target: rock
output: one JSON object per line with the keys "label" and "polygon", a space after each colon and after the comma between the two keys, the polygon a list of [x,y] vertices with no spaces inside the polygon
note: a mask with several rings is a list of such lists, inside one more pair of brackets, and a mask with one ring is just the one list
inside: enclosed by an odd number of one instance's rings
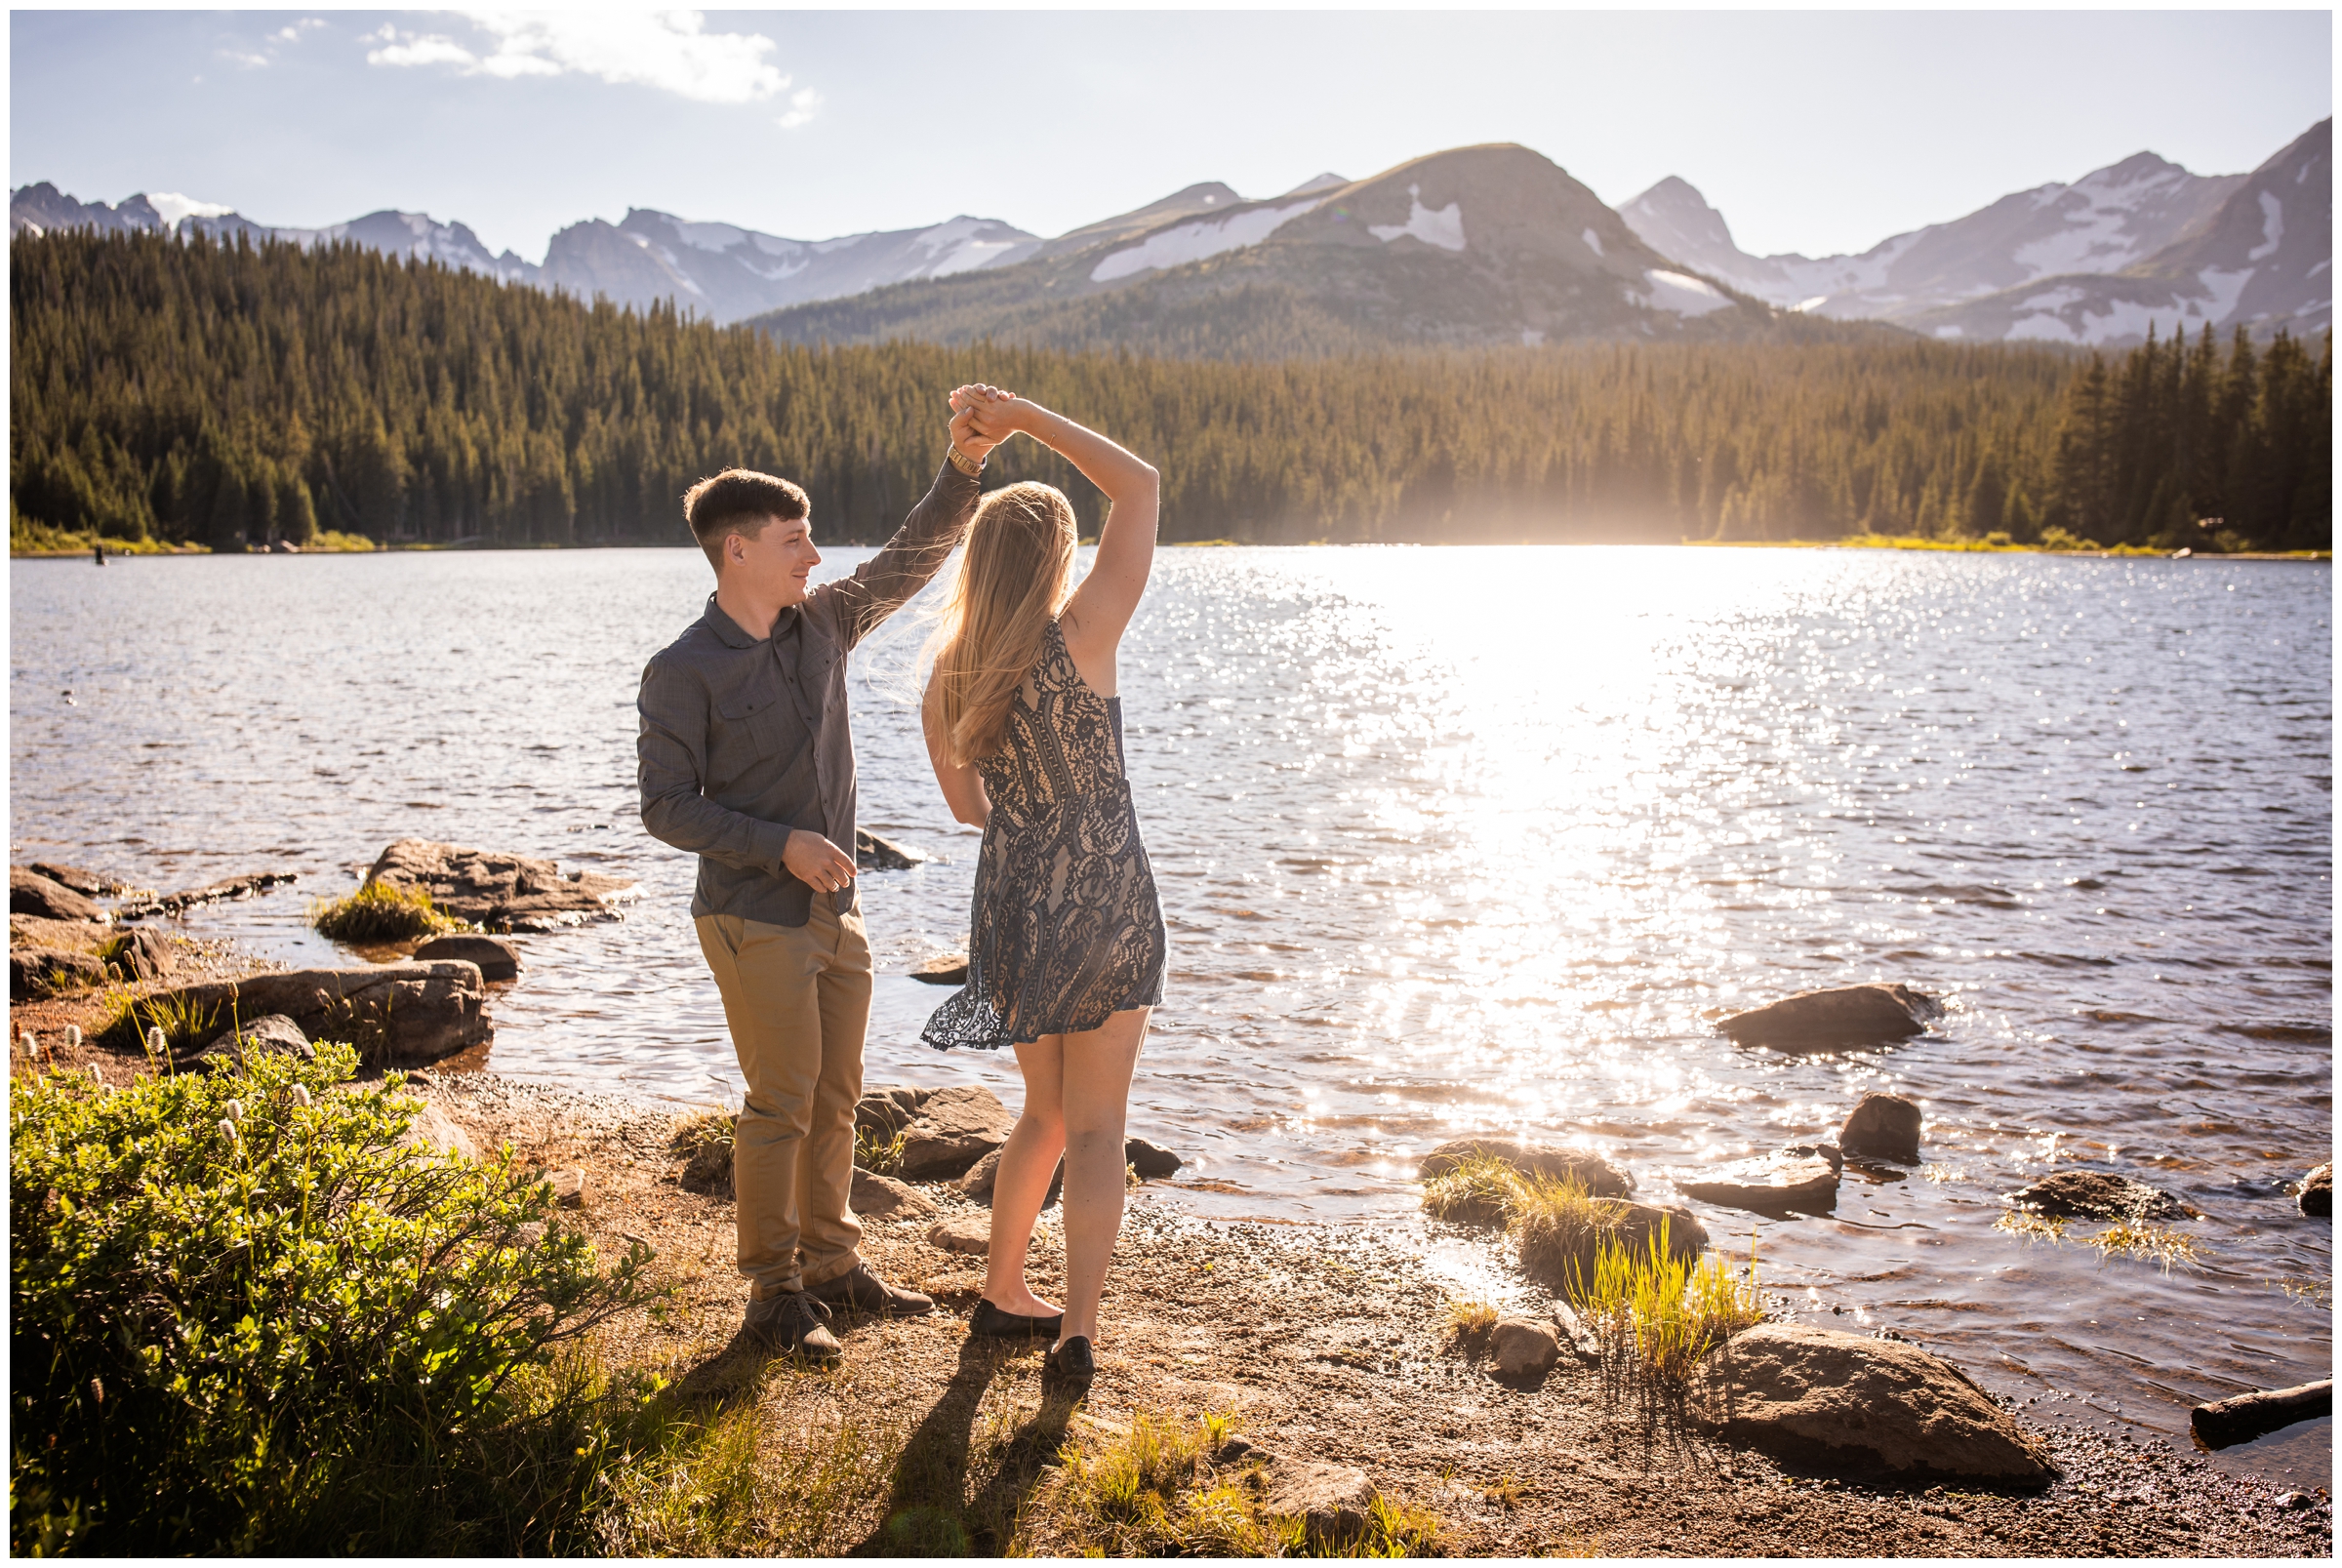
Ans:
{"label": "rock", "polygon": [[856,860],[858,867],[885,870],[907,870],[930,858],[923,853],[859,828],[856,832]]}
{"label": "rock", "polygon": [[1425,1181],[1445,1173],[1469,1157],[1480,1155],[1501,1159],[1526,1173],[1555,1180],[1577,1180],[1594,1196],[1622,1196],[1635,1190],[1634,1179],[1598,1156],[1584,1151],[1536,1146],[1498,1138],[1470,1138],[1442,1143],[1421,1158],[1417,1174]]}
{"label": "rock", "polygon": [[68,951],[52,948],[24,948],[12,945],[9,956],[11,972],[11,1001],[37,1000],[68,991],[104,984],[111,977],[104,962],[93,953]]}
{"label": "rock", "polygon": [[940,1213],[940,1207],[932,1198],[906,1184],[857,1167],[852,1174],[849,1206],[855,1214],[885,1219],[925,1218]]}
{"label": "rock", "polygon": [[1491,1356],[1499,1373],[1511,1377],[1541,1377],[1558,1361],[1559,1338],[1555,1325],[1531,1319],[1509,1317],[1500,1317],[1491,1334]]}
{"label": "rock", "polygon": [[278,886],[290,885],[298,881],[298,872],[262,872],[228,878],[195,889],[165,895],[148,895],[127,899],[117,908],[115,917],[125,921],[142,919],[158,914],[176,914],[202,905],[246,899]]}
{"label": "rock", "polygon": [[2298,1201],[2299,1212],[2305,1216],[2331,1218],[2332,1162],[2318,1165],[2307,1173],[2299,1188]]}
{"label": "rock", "polygon": [[1703,1423],[1729,1441],[1756,1447],[1783,1461],[1876,1476],[1943,1476],[2039,1484],[2056,1474],[2042,1446],[1955,1366],[1911,1345],[1796,1324],[1765,1324],[1746,1330],[1707,1355],[1695,1385],[1694,1407]]}
{"label": "rock", "polygon": [[521,966],[520,952],[516,945],[505,938],[476,934],[450,934],[433,938],[417,946],[412,956],[419,961],[460,960],[472,962],[479,968],[485,981],[498,982],[516,980]]}
{"label": "rock", "polygon": [[1924,1032],[1927,1023],[1942,1017],[1939,1001],[1902,985],[1877,983],[1800,992],[1766,1006],[1728,1017],[1716,1026],[1743,1045],[1764,1045],[1791,1051],[1821,1051],[1897,1040]]}
{"label": "rock", "polygon": [[476,1161],[478,1155],[476,1146],[470,1135],[439,1106],[426,1103],[414,1118],[399,1139],[401,1146],[422,1150],[440,1150]]}
{"label": "rock", "polygon": [[1126,1162],[1141,1179],[1155,1179],[1168,1177],[1176,1173],[1184,1163],[1181,1157],[1166,1148],[1143,1139],[1126,1139],[1125,1151]]}
{"label": "rock", "polygon": [[46,919],[108,924],[113,917],[90,898],[30,869],[11,866],[11,914],[20,913]]}
{"label": "rock", "polygon": [[622,918],[616,905],[634,895],[636,884],[630,879],[581,870],[562,877],[555,863],[464,846],[410,838],[387,845],[369,871],[365,882],[426,891],[439,911],[494,931],[546,931],[594,920]]}
{"label": "rock", "polygon": [[[310,1039],[343,1041],[357,1046],[364,1060],[377,1066],[419,1065],[492,1040],[494,1030],[484,1011],[485,988],[477,966],[462,961],[393,963],[355,969],[283,971],[183,986],[143,999],[146,1007],[207,1020],[214,1030],[227,1026],[234,1018],[283,1014]],[[144,1015],[127,1024],[124,1047],[137,1047],[136,1031],[143,1026]]]}
{"label": "rock", "polygon": [[1260,1472],[1263,1485],[1260,1507],[1264,1514],[1304,1520],[1307,1538],[1313,1543],[1337,1542],[1363,1532],[1376,1491],[1365,1471],[1350,1467],[1279,1458]]}
{"label": "rock", "polygon": [[1605,1238],[1639,1255],[1647,1255],[1653,1237],[1665,1226],[1669,1255],[1676,1258],[1694,1257],[1710,1244],[1704,1225],[1686,1209],[1613,1198],[1592,1200],[1592,1227],[1584,1229],[1584,1212],[1528,1204],[1516,1215],[1514,1233],[1522,1266],[1532,1276],[1556,1289],[1572,1289],[1580,1278],[1592,1277],[1600,1244]]}
{"label": "rock", "polygon": [[2013,1206],[2048,1217],[2077,1217],[2107,1220],[2138,1220],[2194,1218],[2196,1213],[2160,1189],[2124,1177],[2094,1171],[2071,1169],[2054,1173],[2007,1196]]}
{"label": "rock", "polygon": [[989,1253],[989,1216],[986,1212],[961,1210],[948,1214],[929,1227],[926,1238],[929,1243],[946,1251],[983,1256]]}
{"label": "rock", "polygon": [[127,884],[103,875],[73,866],[46,863],[31,863],[29,870],[88,898],[118,897],[129,894],[132,890]]}
{"label": "rock", "polygon": [[1838,1137],[1838,1146],[1849,1152],[1878,1155],[1905,1163],[1918,1163],[1922,1112],[1916,1103],[1902,1096],[1875,1092],[1866,1093],[1842,1125]]}
{"label": "rock", "polygon": [[9,917],[10,944],[12,947],[42,948],[61,951],[84,952],[102,957],[104,946],[119,935],[102,925],[81,920],[61,920],[13,912]]}
{"label": "rock", "polygon": [[127,979],[142,982],[163,978],[177,970],[177,958],[166,939],[152,929],[138,927],[127,931],[106,945],[104,951],[106,962]]}
{"label": "rock", "polygon": [[978,1084],[935,1090],[919,1108],[918,1115],[906,1130],[900,1174],[910,1179],[946,1179],[962,1175],[986,1153],[1003,1145],[1015,1119],[993,1092]]}
{"label": "rock", "polygon": [[1842,1176],[1844,1161],[1843,1153],[1837,1146],[1826,1143],[1801,1143],[1786,1146],[1780,1152],[1781,1157],[1794,1158],[1819,1158],[1824,1160],[1837,1172]]}
{"label": "rock", "polygon": [[963,953],[950,953],[934,956],[922,962],[911,971],[912,978],[928,984],[943,985],[961,985],[966,983],[968,972],[968,957]]}
{"label": "rock", "polygon": [[[989,1207],[992,1199],[1001,1150],[997,1149],[986,1154],[964,1175],[953,1184],[974,1201]],[[1062,1156],[1055,1169],[1050,1186],[1045,1193],[1042,1206],[1044,1210],[1058,1203],[1062,1198],[1065,1171]]]}
{"label": "rock", "polygon": [[1772,1155],[1724,1167],[1706,1180],[1676,1183],[1678,1192],[1697,1200],[1762,1213],[1790,1210],[1827,1210],[1835,1204],[1840,1178],[1839,1165],[1818,1152],[1799,1152],[1816,1146],[1801,1146]]}
{"label": "rock", "polygon": [[554,1205],[559,1208],[580,1209],[586,1207],[588,1191],[586,1173],[581,1168],[551,1170],[546,1178],[551,1186]]}
{"label": "rock", "polygon": [[294,1021],[281,1015],[271,1014],[252,1019],[217,1035],[195,1054],[196,1060],[244,1056],[248,1054],[286,1054],[304,1061],[315,1059],[314,1045]]}
{"label": "rock", "polygon": [[1556,1297],[1554,1303],[1554,1312],[1559,1343],[1584,1360],[1599,1361],[1601,1353],[1600,1341],[1590,1325],[1585,1322],[1565,1300]]}
{"label": "rock", "polygon": [[855,1106],[855,1123],[858,1129],[883,1139],[890,1139],[909,1123],[915,1112],[885,1090],[870,1090],[865,1092]]}

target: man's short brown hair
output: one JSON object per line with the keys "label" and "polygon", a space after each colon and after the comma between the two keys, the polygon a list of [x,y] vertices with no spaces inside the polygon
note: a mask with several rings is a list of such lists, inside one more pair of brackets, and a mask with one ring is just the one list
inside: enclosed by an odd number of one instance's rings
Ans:
{"label": "man's short brown hair", "polygon": [[793,482],[752,470],[729,468],[689,488],[683,499],[685,518],[699,543],[719,572],[724,538],[736,533],[754,540],[769,520],[795,521],[809,516],[810,503],[806,493]]}

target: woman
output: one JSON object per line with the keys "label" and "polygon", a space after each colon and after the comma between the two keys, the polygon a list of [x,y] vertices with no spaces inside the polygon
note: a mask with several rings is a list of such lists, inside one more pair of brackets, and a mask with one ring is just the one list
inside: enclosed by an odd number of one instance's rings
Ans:
{"label": "woman", "polygon": [[[1090,1376],[1104,1279],[1124,1208],[1126,1098],[1152,1006],[1160,1002],[1167,934],[1124,771],[1115,652],[1148,583],[1159,507],[1156,470],[1105,437],[1013,394],[979,386],[966,393],[979,433],[999,441],[1020,430],[1070,460],[1109,500],[1094,567],[1074,588],[1075,516],[1064,494],[1042,483],[1017,483],[985,497],[968,530],[963,565],[942,612],[921,715],[936,777],[957,820],[985,829],[975,884],[967,985],[933,1015],[923,1037],[936,1048],[1014,1046],[1026,1088],[1025,1105],[998,1162],[985,1290],[971,1325],[976,1334],[1051,1334],[1050,1369],[1070,1380]],[[1036,1297],[1023,1278],[1028,1246],[1062,1152],[1065,1162],[1066,1307]]]}

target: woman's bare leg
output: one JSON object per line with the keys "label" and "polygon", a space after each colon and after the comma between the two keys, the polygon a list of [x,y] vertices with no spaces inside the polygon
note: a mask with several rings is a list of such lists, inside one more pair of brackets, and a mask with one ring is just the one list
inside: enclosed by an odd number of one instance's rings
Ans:
{"label": "woman's bare leg", "polygon": [[1106,1275],[1123,1213],[1126,1183],[1125,1127],[1129,1089],[1151,1011],[1142,1007],[1116,1013],[1099,1029],[1062,1036],[1063,1084],[1062,1103],[1067,1171],[1064,1198],[1067,1264],[1067,1305],[1060,1340],[1080,1337],[1096,1342],[1100,1303]]}
{"label": "woman's bare leg", "polygon": [[1001,1310],[1021,1316],[1054,1317],[1062,1309],[1031,1292],[1024,1276],[1030,1236],[1067,1140],[1062,1092],[1066,1036],[1048,1035],[1031,1044],[1018,1043],[1014,1047],[1026,1089],[1024,1105],[1002,1151],[992,1195],[990,1236],[983,1297]]}

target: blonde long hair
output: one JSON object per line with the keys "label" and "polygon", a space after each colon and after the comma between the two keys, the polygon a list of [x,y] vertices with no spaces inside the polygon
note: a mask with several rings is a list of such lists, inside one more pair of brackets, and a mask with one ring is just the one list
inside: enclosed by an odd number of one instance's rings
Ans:
{"label": "blonde long hair", "polygon": [[1002,744],[1007,715],[1017,692],[1036,661],[1049,623],[1068,600],[1077,539],[1075,514],[1066,495],[1051,485],[1026,480],[987,495],[969,527],[961,568],[949,592],[930,642],[940,700],[946,749],[954,765],[965,766],[994,753]]}

